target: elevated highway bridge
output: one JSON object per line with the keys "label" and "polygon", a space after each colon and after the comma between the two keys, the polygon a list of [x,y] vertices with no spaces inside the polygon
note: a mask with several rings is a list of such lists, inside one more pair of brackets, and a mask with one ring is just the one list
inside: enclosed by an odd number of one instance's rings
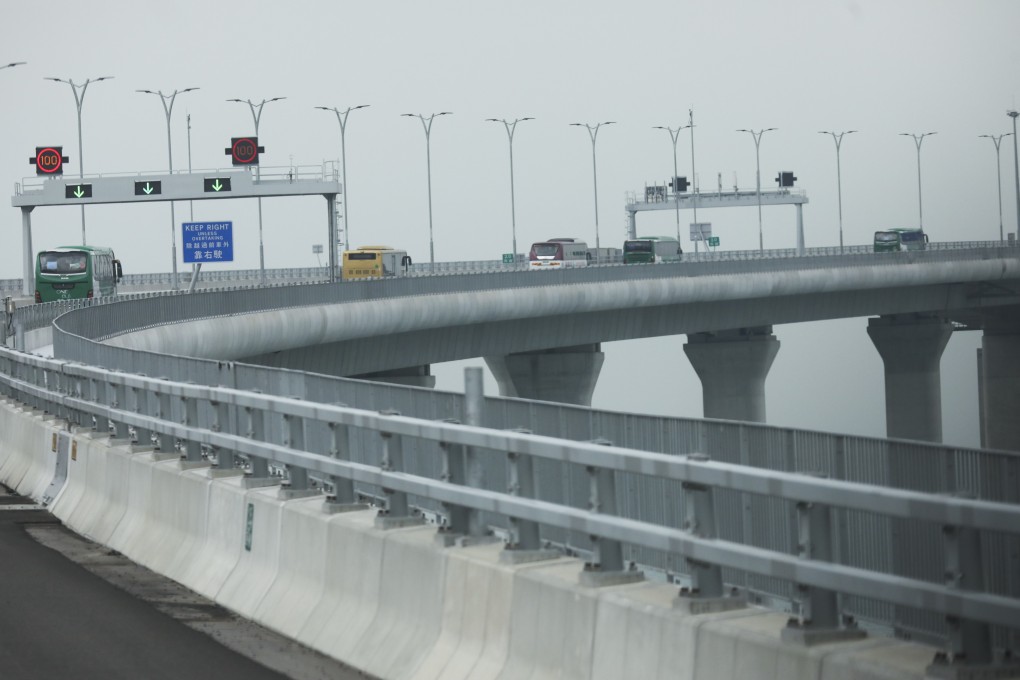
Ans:
{"label": "elevated highway bridge", "polygon": [[[52,340],[53,360],[0,349],[6,431],[45,410],[58,418],[51,451],[22,439],[0,455],[0,473],[51,505],[65,522],[243,613],[382,677],[412,676],[461,664],[479,671],[487,657],[535,677],[554,677],[567,663],[583,677],[622,677],[611,669],[664,678],[688,668],[695,677],[730,677],[741,668],[794,677],[822,677],[829,662],[855,677],[1008,677],[1017,670],[1004,656],[1020,649],[1020,446],[1014,417],[1020,398],[1020,260],[1016,249],[988,244],[943,251],[624,267],[609,266],[554,273],[509,272],[266,288],[122,300],[63,313],[41,306],[16,311],[23,347]],[[874,315],[869,332],[885,361],[888,441],[768,427],[761,388],[777,347],[773,323]],[[598,412],[584,406],[599,371],[603,341],[680,333],[703,383],[706,421]],[[956,327],[983,331],[981,386],[985,450],[938,445],[938,355]],[[483,355],[498,377],[504,398],[482,398],[479,376],[469,377],[464,396],[427,390],[430,363]],[[779,610],[778,620],[741,618],[746,602]],[[649,632],[640,655],[628,630]],[[371,654],[380,639],[390,640],[394,654]],[[893,432],[900,422],[919,424],[916,432]],[[343,625],[320,605],[345,615]]]}

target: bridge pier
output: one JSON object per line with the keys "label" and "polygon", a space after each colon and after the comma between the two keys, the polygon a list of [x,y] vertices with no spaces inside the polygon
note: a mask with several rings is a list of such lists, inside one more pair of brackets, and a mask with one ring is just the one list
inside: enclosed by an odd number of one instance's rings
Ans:
{"label": "bridge pier", "polygon": [[604,359],[600,344],[595,344],[565,347],[497,356],[486,356],[485,361],[497,382],[501,396],[531,399],[590,406],[593,393]]}
{"label": "bridge pier", "polygon": [[936,442],[942,442],[940,359],[953,331],[953,325],[943,317],[911,315],[900,316],[894,315],[869,319],[868,333],[883,360],[885,373],[885,406],[888,437]]}
{"label": "bridge pier", "polygon": [[766,408],[764,382],[781,343],[772,333],[771,325],[709,333],[688,334],[688,341],[684,346],[684,351],[702,382],[704,417],[760,422],[766,422]]}
{"label": "bridge pier", "polygon": [[997,312],[986,312],[980,357],[982,418],[981,426],[983,447],[1020,451],[1020,391],[1017,387],[1020,383],[1020,308],[1013,307]]}

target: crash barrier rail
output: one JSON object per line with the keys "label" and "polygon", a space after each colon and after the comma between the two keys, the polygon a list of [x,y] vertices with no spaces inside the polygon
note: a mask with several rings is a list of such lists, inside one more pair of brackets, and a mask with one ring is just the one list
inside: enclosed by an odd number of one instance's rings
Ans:
{"label": "crash barrier rail", "polygon": [[[688,575],[676,578],[682,596],[707,606],[746,598],[750,591],[740,573],[790,585],[789,639],[807,642],[859,635],[854,603],[877,602],[893,611],[915,612],[942,620],[936,663],[1001,664],[1020,639],[1020,596],[1013,587],[997,593],[988,583],[992,563],[1020,544],[1020,504],[830,479],[807,465],[800,473],[764,469],[714,460],[703,454],[671,455],[618,447],[605,440],[583,442],[443,420],[431,420],[221,387],[210,387],[110,371],[0,348],[0,393],[78,426],[179,456],[184,462],[237,470],[259,480],[276,476],[292,493],[316,489],[327,494],[327,502],[343,506],[369,501],[381,507],[378,522],[383,529],[430,517],[450,536],[494,534],[503,537],[507,553],[523,556],[553,549],[577,555],[571,536],[588,537],[586,575],[592,585],[635,577],[642,564],[626,559],[628,547],[668,555],[674,564],[684,564]],[[862,532],[892,549],[892,544],[909,533],[917,538],[911,545],[937,563],[938,579],[896,574],[856,553],[851,534]],[[717,518],[732,506],[753,504],[786,535],[785,547],[736,542],[719,530]],[[637,517],[628,495],[640,486],[668,497],[674,512],[658,517]],[[473,423],[484,420],[480,369],[468,369],[463,419]],[[572,481],[585,487],[583,503],[543,499],[542,486]],[[1016,457],[1000,470],[1016,484]]]}
{"label": "crash barrier rail", "polygon": [[[781,249],[735,251],[708,249],[698,252],[684,252],[682,262],[768,261],[791,258],[841,256],[875,256],[872,245],[854,245],[845,247],[833,246],[806,248],[801,255],[795,248]],[[308,283],[326,281],[329,277],[328,266],[312,267],[272,268],[262,271],[258,269],[230,270],[203,268],[197,285],[203,289],[213,285],[234,286],[245,284],[260,285],[264,280],[275,283],[283,281]],[[407,267],[409,274],[422,276],[507,271],[517,271],[527,268],[527,254],[518,254],[515,262],[508,263],[497,260],[483,260],[428,263],[416,262]],[[148,288],[174,286],[174,275],[170,272],[125,274],[120,287],[126,292]],[[1015,242],[984,241],[929,243],[926,251],[912,252],[938,252],[968,250],[979,248],[1015,247]],[[0,295],[20,295],[23,281],[19,279],[0,279]],[[610,256],[608,264],[622,264],[622,255]],[[190,273],[186,271],[179,274],[181,281],[189,281]],[[879,256],[898,256],[893,253],[880,253]]]}

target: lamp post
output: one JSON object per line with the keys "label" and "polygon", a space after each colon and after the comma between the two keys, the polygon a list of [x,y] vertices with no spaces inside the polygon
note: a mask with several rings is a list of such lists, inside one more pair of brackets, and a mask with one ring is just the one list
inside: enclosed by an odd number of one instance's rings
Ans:
{"label": "lamp post", "polygon": [[516,264],[517,248],[516,234],[515,211],[514,176],[513,163],[513,139],[517,123],[534,119],[530,117],[525,117],[518,119],[514,119],[511,123],[504,119],[500,119],[490,118],[485,120],[488,122],[499,122],[503,123],[507,133],[509,142],[510,191],[511,200],[512,243],[512,253]]}
{"label": "lamp post", "polygon": [[[318,106],[314,107],[321,110],[334,112],[340,126],[341,154],[344,207],[344,226],[345,244],[350,248],[349,223],[349,193],[346,174],[345,147],[345,136],[346,124],[348,116],[351,111],[368,107],[369,105],[357,105],[346,109],[342,111],[335,107]],[[329,245],[333,249],[331,262],[335,260],[336,246],[336,242]]]}
{"label": "lamp post", "polygon": [[758,210],[759,234],[759,246],[760,252],[763,252],[763,237],[762,224],[761,201],[760,174],[760,142],[762,135],[766,132],[776,130],[776,128],[769,128],[756,131],[752,129],[739,129],[738,131],[750,133],[754,140],[756,152],[756,187]]}
{"label": "lamp post", "polygon": [[0,65],[0,70],[20,65],[24,65],[28,62],[11,62],[11,63]]}
{"label": "lamp post", "polygon": [[820,131],[819,134],[827,134],[831,135],[835,143],[837,163],[837,179],[838,201],[839,229],[839,239],[840,251],[842,254],[844,247],[842,209],[841,192],[841,180],[840,151],[843,135],[856,133],[856,130],[849,131],[843,131],[838,133],[830,131]]}
{"label": "lamp post", "polygon": [[1017,142],[1016,120],[1020,112],[1014,110],[1010,110],[1006,112],[1013,120],[1014,154],[1015,185],[1016,189],[1017,215],[1017,230],[1016,239],[1020,243],[1020,163],[1018,163]]}
{"label": "lamp post", "polygon": [[[145,93],[159,96],[163,106],[167,125],[168,158],[169,174],[173,173],[171,130],[171,118],[173,106],[177,95],[200,89],[196,87],[192,87],[181,90],[176,90],[169,95],[162,92],[142,89],[136,91],[140,93]],[[177,263],[175,211],[174,202],[170,200],[172,257],[173,289],[177,290],[179,286]]]}
{"label": "lamp post", "polygon": [[430,137],[432,122],[438,116],[449,115],[453,112],[443,111],[445,112],[433,113],[426,118],[423,114],[418,114],[406,113],[401,115],[407,117],[417,117],[421,120],[425,134],[426,144],[427,166],[428,200],[429,238],[430,256],[430,269],[434,269],[434,251],[433,230],[432,207],[431,172],[430,149]]}
{"label": "lamp post", "polygon": [[605,121],[593,125],[585,123],[571,123],[570,126],[575,126],[584,127],[588,130],[592,144],[593,170],[594,197],[595,219],[596,245],[596,263],[600,262],[601,256],[598,215],[597,180],[596,147],[596,142],[599,129],[603,126],[608,125],[615,124],[615,121]]}
{"label": "lamp post", "polygon": [[1002,138],[1014,133],[1005,133],[997,136],[989,135],[979,135],[980,138],[988,138],[992,140],[995,147],[996,155],[997,177],[998,201],[999,222],[1000,236],[1000,242],[1004,241],[1004,236],[1002,216],[1002,199],[1001,176],[1000,145]]}
{"label": "lamp post", "polygon": [[[86,79],[84,83],[80,85],[76,84],[73,80],[53,77],[47,77],[44,79],[68,84],[71,88],[75,99],[77,115],[77,123],[79,155],[78,161],[79,171],[79,178],[83,178],[83,159],[82,126],[81,115],[84,98],[87,88],[90,83],[111,79],[113,78],[109,76],[105,76],[93,79]],[[81,207],[82,245],[86,245],[85,217],[84,208],[84,203]]]}
{"label": "lamp post", "polygon": [[923,231],[923,206],[922,202],[920,152],[923,139],[927,136],[937,134],[937,132],[927,132],[919,135],[912,133],[899,133],[900,136],[908,136],[912,137],[915,143],[917,154],[918,184],[919,210],[919,226]]}
{"label": "lamp post", "polygon": [[[677,155],[677,144],[679,133],[683,130],[692,126],[688,125],[675,128],[664,126],[653,126],[653,129],[660,129],[668,132],[672,141],[673,149],[674,173],[674,183],[678,174]],[[674,195],[676,210],[676,220],[677,238],[679,242],[681,237],[679,203],[679,197],[677,187],[674,185]]]}
{"label": "lamp post", "polygon": [[[264,105],[268,103],[285,99],[285,97],[275,97],[267,100],[263,99],[259,104],[254,104],[250,99],[244,100],[237,98],[228,99],[227,102],[235,102],[247,104],[249,107],[253,117],[256,139],[259,135],[259,125]],[[265,273],[264,252],[263,229],[261,200],[261,196],[257,198],[258,211],[259,241],[260,275],[260,284],[265,285]],[[260,170],[258,165],[256,165],[256,182],[260,181]]]}

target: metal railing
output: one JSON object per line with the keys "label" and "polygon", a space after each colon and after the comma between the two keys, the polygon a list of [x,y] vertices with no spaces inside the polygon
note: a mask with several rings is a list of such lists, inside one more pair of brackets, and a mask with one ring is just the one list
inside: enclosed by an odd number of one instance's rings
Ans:
{"label": "metal railing", "polygon": [[[1013,584],[993,584],[996,563],[1020,545],[1020,504],[891,487],[879,481],[834,481],[810,456],[813,446],[785,447],[800,471],[775,470],[707,458],[715,428],[739,430],[742,441],[721,446],[745,451],[755,437],[777,429],[701,421],[703,446],[686,455],[650,452],[599,441],[584,442],[437,419],[412,418],[398,413],[138,376],[0,349],[0,392],[10,399],[56,415],[69,423],[180,455],[182,459],[269,478],[276,468],[291,491],[318,489],[339,505],[369,500],[379,505],[384,526],[424,515],[436,517],[444,532],[470,533],[472,525],[504,537],[507,552],[555,548],[587,557],[586,573],[626,572],[646,566],[633,556],[661,554],[682,569],[670,575],[688,598],[754,597],[757,583],[782,584],[796,631],[842,632],[854,630],[853,619],[869,620],[868,603],[893,612],[892,626],[901,634],[900,611],[926,623],[939,622],[924,633],[941,644],[949,658],[988,664],[1020,642],[1020,595]],[[865,543],[877,541],[892,549],[900,533],[920,536],[930,573],[905,575],[870,561]],[[725,513],[747,508],[784,540],[763,542],[729,532]],[[647,493],[668,496],[668,512],[655,516],[636,514],[632,500]],[[461,416],[485,422],[491,417],[492,402],[469,390]],[[966,453],[924,464],[925,471],[954,469],[955,484],[965,479]],[[846,437],[837,455],[847,473],[860,461]],[[1017,457],[1001,454],[1002,471],[1016,492]],[[548,486],[580,490],[560,498],[549,497]],[[910,443],[927,456],[938,448]]]}

